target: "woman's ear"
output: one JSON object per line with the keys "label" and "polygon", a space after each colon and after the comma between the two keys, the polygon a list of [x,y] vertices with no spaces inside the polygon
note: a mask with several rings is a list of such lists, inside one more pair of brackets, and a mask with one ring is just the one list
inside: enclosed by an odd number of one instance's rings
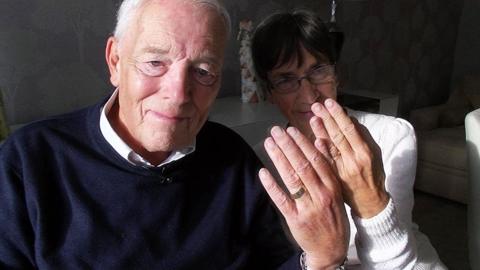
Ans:
{"label": "woman's ear", "polygon": [[264,99],[265,100],[272,104],[275,104],[274,99],[272,95],[272,91],[271,87],[269,83],[265,81],[261,81],[261,82],[260,86],[263,93]]}
{"label": "woman's ear", "polygon": [[272,104],[275,104],[275,102],[271,92],[271,90],[266,90],[265,92],[266,98],[266,100]]}
{"label": "woman's ear", "polygon": [[110,73],[110,80],[113,86],[118,87],[119,85],[120,76],[119,67],[119,61],[120,59],[118,49],[118,43],[117,39],[112,36],[107,41],[105,53],[106,60]]}

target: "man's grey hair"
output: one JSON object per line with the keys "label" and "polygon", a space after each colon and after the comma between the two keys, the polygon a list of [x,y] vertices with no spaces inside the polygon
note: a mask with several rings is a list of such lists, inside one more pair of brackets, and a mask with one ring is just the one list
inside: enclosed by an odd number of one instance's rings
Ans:
{"label": "man's grey hair", "polygon": [[[128,27],[131,22],[132,18],[134,18],[139,7],[140,7],[149,0],[124,0],[121,4],[118,11],[117,16],[117,20],[114,32],[114,36],[119,40],[121,39]],[[185,2],[191,2],[195,4],[200,4],[207,5],[215,9],[223,19],[225,24],[225,28],[228,36],[230,35],[231,31],[231,20],[227,10],[222,3],[218,0],[185,0]]]}

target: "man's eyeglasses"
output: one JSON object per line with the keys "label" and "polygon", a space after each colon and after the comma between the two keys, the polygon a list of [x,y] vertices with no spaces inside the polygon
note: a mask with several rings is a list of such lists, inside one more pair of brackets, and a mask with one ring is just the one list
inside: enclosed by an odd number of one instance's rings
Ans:
{"label": "man's eyeglasses", "polygon": [[286,76],[269,82],[273,90],[279,93],[285,94],[294,92],[300,88],[302,79],[307,79],[311,84],[316,85],[326,84],[335,82],[335,65],[319,65],[311,70],[302,77],[292,76]]}

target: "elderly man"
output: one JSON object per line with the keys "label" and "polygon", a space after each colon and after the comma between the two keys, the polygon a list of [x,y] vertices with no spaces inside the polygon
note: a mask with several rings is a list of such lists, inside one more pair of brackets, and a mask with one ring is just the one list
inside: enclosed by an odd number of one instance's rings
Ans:
{"label": "elderly man", "polygon": [[[111,82],[116,88],[112,95],[97,104],[79,111],[30,124],[11,135],[0,148],[0,268],[5,269],[287,269],[334,269],[343,262],[348,242],[347,220],[339,186],[332,172],[325,166],[320,187],[315,190],[316,182],[305,183],[309,188],[308,200],[302,199],[299,206],[293,198],[279,194],[277,188],[265,181],[268,190],[274,197],[304,253],[294,252],[282,234],[282,228],[256,175],[262,166],[254,153],[240,137],[224,127],[206,121],[209,109],[219,90],[220,76],[229,26],[228,14],[215,0],[125,0],[120,7],[114,36],[107,40],[106,58],[111,75]],[[294,158],[298,153],[286,151],[285,155]]]}

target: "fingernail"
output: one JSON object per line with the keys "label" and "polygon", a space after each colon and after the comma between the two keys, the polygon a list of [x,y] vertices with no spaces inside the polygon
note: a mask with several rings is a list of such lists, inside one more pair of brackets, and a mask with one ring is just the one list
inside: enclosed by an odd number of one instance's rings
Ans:
{"label": "fingernail", "polygon": [[316,104],[312,105],[312,110],[316,116],[320,117],[324,117],[328,116],[329,113],[328,112],[324,106],[325,105],[323,105],[319,103],[314,103]]}
{"label": "fingernail", "polygon": [[311,108],[314,113],[320,113],[322,109],[322,108],[321,104],[317,103],[314,103]]}
{"label": "fingernail", "polygon": [[283,131],[280,127],[276,126],[274,126],[271,131],[272,133],[272,135],[276,136],[274,137],[278,136],[281,136],[283,132]]}
{"label": "fingernail", "polygon": [[263,168],[262,167],[259,171],[259,177],[266,177],[267,175],[267,169]]}
{"label": "fingernail", "polygon": [[294,127],[288,127],[287,129],[287,133],[292,136],[296,136],[298,133],[297,134],[298,130]]}
{"label": "fingernail", "polygon": [[268,137],[265,141],[265,147],[271,149],[274,147],[274,142],[272,138],[270,137]]}
{"label": "fingernail", "polygon": [[327,99],[325,102],[325,106],[329,108],[332,108],[334,105],[334,103],[332,99]]}

